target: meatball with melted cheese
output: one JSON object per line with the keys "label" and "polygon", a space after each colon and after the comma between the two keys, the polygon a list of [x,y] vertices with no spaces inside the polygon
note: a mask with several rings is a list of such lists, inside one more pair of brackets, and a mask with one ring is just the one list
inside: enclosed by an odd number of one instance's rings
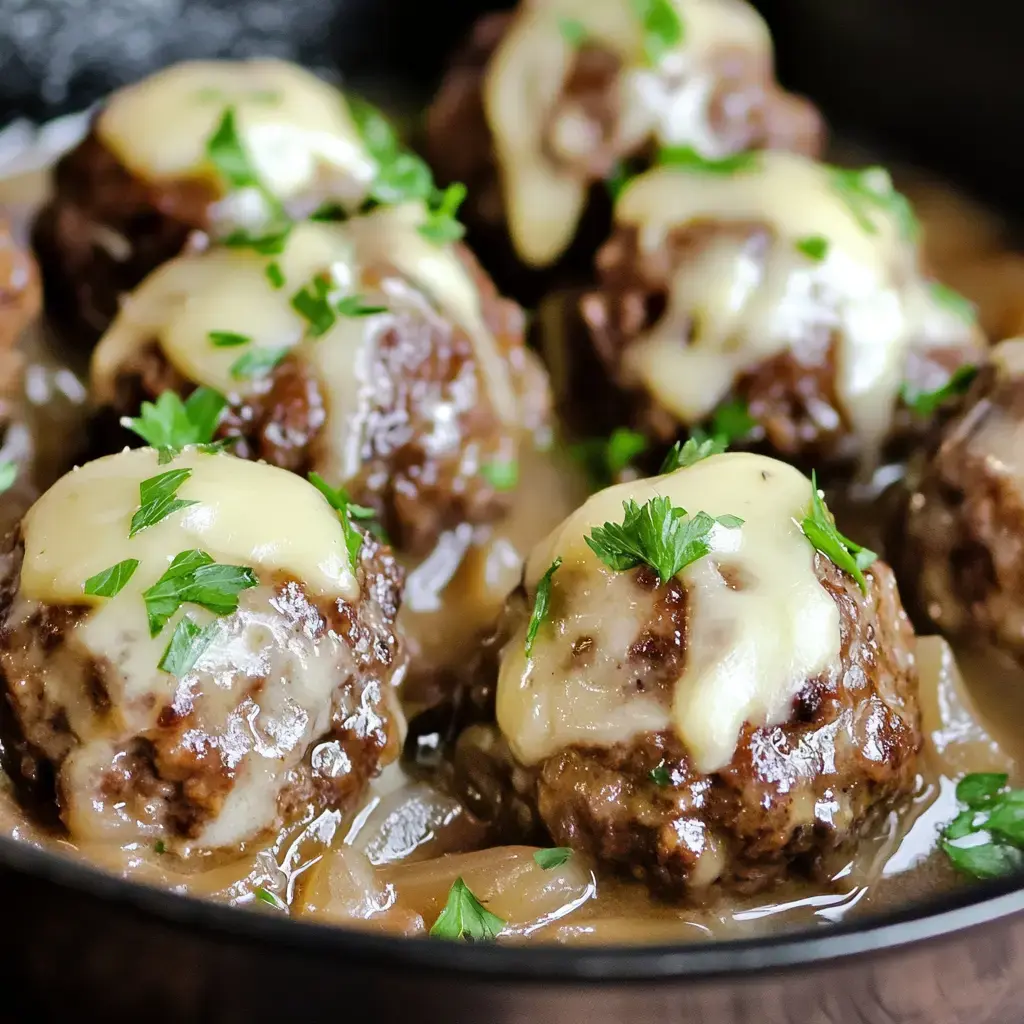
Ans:
{"label": "meatball with melted cheese", "polygon": [[277,229],[281,215],[306,216],[328,200],[355,211],[368,196],[378,167],[366,148],[347,100],[334,88],[298,66],[275,60],[247,61],[195,61],[174,65],[113,94],[99,111],[86,138],[58,162],[53,175],[54,195],[37,220],[34,239],[44,276],[48,310],[66,327],[77,345],[93,344],[115,315],[122,296],[159,265],[189,245],[202,248],[209,236],[248,235],[257,238]]}
{"label": "meatball with melted cheese", "polygon": [[1019,660],[1024,660],[1024,401],[1024,339],[1012,339],[996,345],[953,417],[943,427],[938,443],[923,463],[907,504],[902,536],[894,547],[900,551],[901,582],[915,611],[946,635],[973,642],[994,644]]}
{"label": "meatball with melted cheese", "polygon": [[389,551],[367,535],[353,556],[335,511],[311,484],[278,469],[192,448],[168,461],[152,449],[131,450],[86,464],[68,473],[40,498],[9,538],[3,558],[0,615],[0,676],[21,737],[8,754],[20,753],[20,772],[37,780],[52,769],[60,817],[73,841],[159,841],[168,852],[185,855],[233,852],[314,809],[350,805],[381,766],[397,756],[403,726],[392,683],[401,660],[395,625],[402,575]]}
{"label": "meatball with melted cheese", "polygon": [[924,422],[909,414],[902,395],[940,390],[961,366],[979,361],[984,341],[963,306],[921,274],[913,212],[883,169],[839,170],[787,152],[750,154],[731,168],[714,172],[695,166],[662,167],[632,179],[615,204],[615,233],[597,255],[597,287],[580,299],[584,361],[595,353],[636,427],[664,443],[703,427],[717,433],[716,409],[740,407],[743,424],[733,437],[806,467],[871,459],[892,439],[913,435]]}
{"label": "meatball with melted cheese", "polygon": [[[665,476],[615,486],[592,497],[531,553],[524,577],[531,605],[550,566],[558,565],[528,627],[526,606],[500,657],[496,697],[496,721],[518,768],[511,775],[558,845],[572,846],[675,897],[690,896],[714,884],[746,892],[763,889],[790,872],[828,876],[836,858],[879,824],[893,806],[914,791],[921,737],[913,637],[889,567],[877,561],[864,571],[864,588],[812,546],[799,525],[812,508],[812,483],[792,466],[749,452],[714,456]],[[660,563],[652,539],[659,536],[657,503],[666,500],[688,534],[689,564],[667,579],[637,557],[601,558],[616,546],[601,524],[623,522],[623,502],[635,502],[640,516],[655,515],[654,530],[641,531],[637,545]]]}
{"label": "meatball with melted cheese", "polygon": [[823,132],[820,117],[809,102],[781,91],[774,78],[771,38],[761,17],[744,0],[673,0],[660,6],[661,24],[650,24],[629,0],[523,0],[514,12],[487,15],[477,26],[467,47],[454,61],[429,112],[426,141],[428,157],[442,182],[463,181],[470,190],[466,215],[477,251],[493,257],[499,284],[514,292],[514,283],[533,292],[549,275],[528,273],[564,262],[585,264],[608,230],[605,182],[619,176],[623,164],[649,166],[660,147],[684,147],[703,157],[718,160],[749,149],[768,147],[817,153]]}
{"label": "meatball with melted cheese", "polygon": [[183,396],[201,385],[221,393],[228,403],[218,434],[235,440],[234,452],[304,474],[313,471],[378,513],[389,536],[404,553],[428,553],[441,533],[462,524],[492,521],[506,509],[510,494],[491,469],[516,464],[519,446],[547,425],[548,387],[538,360],[524,348],[522,310],[499,296],[464,246],[435,243],[419,231],[427,212],[419,202],[380,208],[342,223],[303,222],[292,229],[281,253],[270,257],[251,250],[222,248],[181,256],[158,269],[137,288],[95,350],[92,363],[93,394],[100,406],[134,417],[142,404],[169,389]]}

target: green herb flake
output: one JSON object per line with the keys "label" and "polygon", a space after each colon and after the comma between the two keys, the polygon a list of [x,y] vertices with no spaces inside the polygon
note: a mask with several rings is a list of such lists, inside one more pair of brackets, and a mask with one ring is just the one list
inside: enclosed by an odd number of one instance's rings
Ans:
{"label": "green herb flake", "polygon": [[878,234],[878,227],[873,215],[878,214],[892,218],[901,237],[908,241],[914,241],[919,237],[920,227],[909,200],[895,189],[887,171],[883,167],[873,166],[858,171],[832,167],[829,171],[831,188],[842,200],[853,218],[866,234]]}
{"label": "green herb flake", "polygon": [[279,263],[275,261],[268,264],[265,268],[265,275],[272,287],[276,290],[280,290],[284,288],[286,283],[285,275]]}
{"label": "green herb flake", "polygon": [[965,364],[957,368],[943,385],[932,391],[920,390],[905,382],[901,388],[900,395],[902,402],[918,416],[929,417],[948,401],[966,393],[978,373],[978,366]]}
{"label": "green herb flake", "polygon": [[931,297],[936,304],[958,319],[967,324],[975,324],[977,317],[977,306],[963,295],[938,281],[929,282],[928,287]]}
{"label": "green herb flake", "polygon": [[600,490],[614,482],[648,447],[647,438],[642,434],[627,428],[616,428],[608,438],[591,438],[573,445],[569,449],[570,455],[585,469],[593,490]]}
{"label": "green herb flake", "polygon": [[[364,538],[363,534],[354,526],[353,520],[368,521],[375,519],[376,513],[374,509],[353,502],[344,487],[334,488],[321,476],[311,471],[308,475],[309,482],[315,486],[337,513],[342,527],[344,539],[352,573],[356,572]],[[367,521],[367,528],[379,536],[371,524]]]}
{"label": "green herb flake", "polygon": [[1008,788],[1008,775],[1000,773],[971,773],[959,781],[956,793],[958,801],[966,807],[943,829],[941,847],[957,871],[972,877],[986,879],[1003,877],[1024,868],[1024,790]]}
{"label": "green herb flake", "polygon": [[234,347],[249,344],[252,340],[248,336],[233,332],[221,331],[211,331],[208,335],[210,342],[216,347]]}
{"label": "green herb flake", "polygon": [[237,129],[236,114],[235,108],[230,106],[225,109],[215,130],[206,143],[206,155],[220,177],[230,189],[239,189],[249,187],[260,187],[260,182]]}
{"label": "green herb flake", "polygon": [[702,511],[691,517],[684,509],[672,505],[668,497],[658,496],[639,506],[632,498],[623,503],[624,519],[621,524],[608,522],[594,529],[585,539],[588,546],[605,564],[615,571],[624,571],[645,563],[656,572],[663,583],[675,577],[683,568],[711,552],[711,537],[716,526],[732,529],[743,525],[743,519],[729,515],[713,517]]}
{"label": "green herb flake", "polygon": [[494,941],[505,926],[505,921],[488,911],[473,894],[460,876],[451,887],[445,907],[428,933],[433,937],[451,940],[461,940],[473,942]]}
{"label": "green herb flake", "polygon": [[648,62],[651,66],[658,66],[668,53],[682,44],[684,40],[684,26],[680,15],[671,0],[631,0],[631,6],[642,27],[644,51]]}
{"label": "green herb flake", "polygon": [[761,167],[760,154],[755,151],[744,151],[719,159],[706,158],[691,146],[673,146],[660,148],[656,161],[660,165],[695,173],[719,175],[730,175],[755,171]]}
{"label": "green herb flake", "polygon": [[543,870],[550,870],[564,865],[571,857],[573,853],[572,848],[566,847],[556,847],[558,848],[538,849],[533,855],[534,862]]}
{"label": "green herb flake", "polygon": [[527,658],[531,658],[534,645],[541,625],[548,615],[550,605],[552,584],[553,577],[562,564],[562,558],[557,556],[538,582],[532,611],[527,630],[525,644],[525,653]]}
{"label": "green herb flake", "polygon": [[294,294],[291,299],[291,306],[307,323],[306,332],[308,336],[316,338],[322,337],[334,326],[337,316],[335,309],[329,299],[330,284],[324,275],[316,275],[309,284]]}
{"label": "green herb flake", "polygon": [[657,766],[648,773],[649,779],[660,787],[665,787],[671,785],[671,775],[663,759]]}
{"label": "green herb flake", "polygon": [[480,474],[491,487],[500,492],[507,492],[513,490],[517,485],[519,477],[519,469],[518,464],[515,460],[501,461],[496,460],[482,464]]}
{"label": "green herb flake", "polygon": [[290,352],[290,347],[255,347],[245,353],[230,366],[229,371],[231,377],[237,380],[259,378],[270,374]]}
{"label": "green herb flake", "polygon": [[[261,255],[273,256],[279,255],[284,251],[293,226],[291,223],[282,224],[278,223],[271,227],[255,232],[244,229],[238,229],[219,240],[225,247],[250,249]],[[279,217],[284,215],[275,212],[275,216]]]}
{"label": "green herb flake", "polygon": [[142,594],[146,605],[151,636],[158,635],[172,615],[185,603],[195,604],[217,615],[231,614],[237,609],[239,592],[257,585],[258,581],[252,569],[241,566],[217,564],[207,553],[194,549],[178,553],[159,580]]}
{"label": "green herb flake", "polygon": [[9,490],[13,485],[18,475],[18,467],[16,463],[8,460],[0,461],[0,494]]}
{"label": "green herb flake", "polygon": [[830,246],[829,240],[823,236],[813,235],[796,240],[795,248],[814,262],[821,262],[827,257]]}
{"label": "green herb flake", "polygon": [[862,572],[878,558],[876,553],[855,543],[840,533],[836,528],[834,518],[825,503],[816,481],[816,475],[812,470],[812,500],[810,514],[801,521],[801,529],[814,548],[823,554],[839,568],[855,579],[863,593],[867,593],[867,581]]}
{"label": "green herb flake", "polygon": [[286,903],[277,895],[264,887],[260,886],[255,889],[255,899],[259,902],[266,904],[277,910],[287,912],[288,908]]}
{"label": "green herb flake", "polygon": [[207,444],[211,442],[227,402],[223,395],[209,388],[201,387],[194,390],[184,402],[174,391],[165,391],[157,399],[156,403],[142,402],[139,418],[122,418],[121,425],[138,435],[151,446],[165,452],[177,453],[183,447],[195,444]]}
{"label": "green herb flake", "polygon": [[345,221],[348,217],[347,213],[341,205],[335,201],[326,201],[310,215],[309,220],[316,222],[320,222],[333,223]]}
{"label": "green herb flake", "polygon": [[178,489],[192,474],[192,469],[172,470],[147,479],[140,483],[140,506],[133,516],[130,527],[129,538],[133,537],[143,530],[157,524],[175,512],[198,503],[193,500],[176,499],[175,495]]}
{"label": "green herb flake", "polygon": [[574,50],[581,47],[588,35],[586,27],[582,21],[573,18],[559,17],[558,22],[558,29],[561,36]]}
{"label": "green herb flake", "polygon": [[958,784],[956,791],[956,797],[959,802],[974,810],[979,810],[990,806],[993,802],[1004,790],[1008,782],[1008,775],[1004,773],[973,773],[965,776]]}
{"label": "green herb flake", "polygon": [[721,404],[713,414],[710,435],[724,440],[727,445],[746,439],[758,426],[757,422],[750,414],[747,406],[740,398]]}
{"label": "green herb flake", "polygon": [[83,585],[83,592],[88,595],[111,598],[117,595],[132,578],[140,563],[138,559],[126,559],[88,578]]}
{"label": "green herb flake", "polygon": [[663,475],[687,468],[711,456],[723,453],[728,447],[727,442],[723,436],[708,436],[701,434],[687,439],[685,443],[677,441],[666,455],[659,470],[659,474]]}
{"label": "green herb flake", "polygon": [[214,622],[205,627],[200,627],[186,615],[178,623],[158,665],[159,669],[180,679],[185,677],[192,670],[196,663],[215,638],[220,624]]}
{"label": "green herb flake", "polygon": [[435,196],[427,215],[426,221],[418,227],[419,234],[436,245],[442,246],[459,240],[465,234],[465,227],[455,219],[457,212],[468,193],[464,184],[454,183],[442,192]]}
{"label": "green herb flake", "polygon": [[158,854],[165,854],[167,849],[165,844],[163,840],[157,840],[154,846],[154,851]]}
{"label": "green herb flake", "polygon": [[334,304],[335,311],[341,316],[358,318],[375,315],[387,312],[387,307],[383,306],[366,304],[361,296],[356,295],[343,297]]}

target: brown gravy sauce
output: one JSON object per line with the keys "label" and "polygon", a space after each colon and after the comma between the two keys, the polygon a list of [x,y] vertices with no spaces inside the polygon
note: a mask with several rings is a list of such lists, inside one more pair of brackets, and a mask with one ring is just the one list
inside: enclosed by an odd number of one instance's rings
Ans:
{"label": "brown gravy sauce", "polygon": [[[512,846],[481,849],[485,830],[457,800],[392,764],[372,783],[359,806],[347,812],[325,811],[285,830],[271,842],[226,863],[184,864],[145,845],[77,845],[28,821],[4,778],[0,783],[0,834],[81,860],[127,879],[256,910],[403,934],[424,934],[438,916],[453,880],[460,875],[488,908],[508,922],[502,940],[584,943],[677,942],[757,935],[836,922],[849,914],[885,908],[962,884],[935,846],[938,829],[955,815],[955,779],[965,771],[1007,771],[1018,785],[1024,780],[1024,672],[993,654],[965,651],[954,656],[945,641],[931,637],[919,641],[926,743],[917,794],[902,813],[894,812],[825,887],[794,880],[756,898],[714,897],[702,905],[680,907],[658,902],[639,884],[601,875],[585,855],[576,854],[560,867],[543,871],[533,860],[534,847]],[[443,538],[434,554],[410,573],[402,618],[411,646],[427,670],[405,692],[411,711],[432,701],[445,667],[465,660],[518,581],[523,553],[583,500],[586,485],[564,454],[555,449],[531,453],[521,464],[522,479],[515,507],[506,521],[493,528],[457,530]],[[25,409],[0,446],[0,459],[13,459],[27,469],[0,501],[0,530],[14,525],[36,496],[74,463],[87,415],[84,365],[65,353],[41,325],[22,339],[27,364]],[[983,250],[994,260],[994,218],[927,180],[920,185],[930,261],[965,281],[972,252]],[[6,178],[0,164],[0,200],[22,231],[45,192],[44,173],[34,168]],[[860,500],[840,525],[878,518],[878,507]],[[981,224],[966,242],[959,226]]]}

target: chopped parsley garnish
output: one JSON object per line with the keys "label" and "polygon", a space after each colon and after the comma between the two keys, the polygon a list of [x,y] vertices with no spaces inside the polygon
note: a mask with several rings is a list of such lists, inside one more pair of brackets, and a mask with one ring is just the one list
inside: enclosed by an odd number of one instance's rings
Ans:
{"label": "chopped parsley garnish", "polygon": [[593,488],[598,491],[609,485],[647,449],[649,443],[644,435],[627,428],[616,428],[608,438],[591,438],[571,446],[570,453],[582,466],[586,472]]}
{"label": "chopped parsley garnish", "polygon": [[893,218],[900,236],[909,241],[915,241],[919,234],[919,225],[909,200],[895,189],[887,171],[881,167],[876,166],[858,170],[850,170],[839,168],[830,168],[831,187],[843,201],[860,227],[869,234],[878,234],[878,227],[872,216],[877,212]]}
{"label": "chopped parsley garnish", "polygon": [[685,443],[677,441],[666,455],[659,470],[659,474],[663,475],[680,469],[687,468],[713,455],[721,454],[729,447],[723,436],[701,436],[688,438]]}
{"label": "chopped parsley garnish", "polygon": [[527,630],[525,644],[525,651],[527,658],[531,657],[534,644],[541,625],[547,616],[550,605],[552,578],[562,564],[562,558],[557,556],[538,582],[535,595],[534,604]]}
{"label": "chopped parsley garnish", "polygon": [[828,253],[830,246],[829,240],[823,236],[817,235],[802,238],[796,241],[795,245],[796,249],[815,262],[820,262],[824,260]]}
{"label": "chopped parsley garnish", "polygon": [[287,911],[287,904],[278,896],[264,887],[260,886],[255,889],[255,897],[257,901],[267,904],[278,910]]}
{"label": "chopped parsley garnish", "polygon": [[488,911],[473,894],[460,876],[451,887],[446,904],[429,932],[430,936],[445,939],[478,942],[495,940],[505,925],[505,921]]}
{"label": "chopped parsley garnish", "polygon": [[0,461],[0,493],[4,493],[12,487],[18,475],[18,468],[16,463],[8,460]]}
{"label": "chopped parsley garnish", "polygon": [[142,402],[139,418],[121,418],[121,425],[137,434],[152,447],[176,454],[184,446],[209,444],[212,440],[222,413],[227,403],[223,395],[209,388],[199,387],[184,401],[173,391],[164,391],[154,403]]}
{"label": "chopped parsley garnish", "polygon": [[242,355],[230,366],[229,370],[231,377],[238,380],[262,377],[272,372],[276,367],[290,352],[290,347],[254,347]]}
{"label": "chopped parsley garnish", "polygon": [[157,840],[154,846],[154,851],[158,854],[162,854],[166,853],[166,846],[163,840]]}
{"label": "chopped parsley garnish", "polygon": [[959,292],[935,280],[928,285],[931,296],[935,303],[957,318],[968,324],[973,324],[976,320],[977,309],[973,303]]}
{"label": "chopped parsley garnish", "polygon": [[88,578],[85,582],[83,588],[84,593],[91,596],[110,597],[116,596],[130,580],[140,564],[139,560],[133,558],[124,560]]}
{"label": "chopped parsley garnish", "polygon": [[282,289],[286,283],[286,279],[283,270],[277,262],[270,262],[265,269],[265,274],[272,287],[277,290]]}
{"label": "chopped parsley garnish", "polygon": [[941,847],[957,870],[975,878],[998,878],[1012,873],[1024,866],[1024,790],[1008,788],[1008,775],[1000,773],[977,773],[964,776],[956,788],[957,800],[966,807],[942,832]]}
{"label": "chopped parsley garnish", "polygon": [[217,564],[207,553],[195,549],[180,552],[157,582],[143,593],[151,635],[156,637],[182,604],[189,603],[198,605],[217,615],[231,614],[237,609],[239,592],[257,585],[258,581],[252,569],[241,566]]}
{"label": "chopped parsley garnish", "polygon": [[578,48],[582,45],[588,34],[585,25],[580,20],[571,18],[561,17],[558,20],[558,30],[563,39],[574,49]]}
{"label": "chopped parsley garnish", "polygon": [[814,548],[826,556],[839,568],[854,578],[859,585],[863,593],[867,593],[867,583],[863,573],[878,557],[876,553],[857,544],[840,533],[836,528],[834,518],[828,509],[818,488],[816,474],[812,471],[811,481],[813,494],[810,514],[801,521],[801,529]]}
{"label": "chopped parsley garnish", "polygon": [[343,534],[350,562],[351,571],[355,572],[358,566],[358,559],[363,543],[363,535],[354,525],[352,520],[367,521],[375,518],[376,512],[371,508],[354,503],[344,487],[332,488],[323,477],[314,472],[309,472],[308,479],[320,492],[337,513],[342,526]]}
{"label": "chopped parsley garnish", "polygon": [[480,469],[480,474],[496,491],[505,492],[513,490],[518,483],[519,473],[518,463],[514,460],[506,461],[492,461],[483,464]]}
{"label": "chopped parsley garnish", "polygon": [[387,311],[386,307],[366,304],[360,295],[352,295],[332,300],[330,283],[325,275],[321,274],[314,277],[309,284],[296,293],[291,300],[291,306],[307,323],[306,334],[311,337],[318,338],[326,334],[335,324],[339,315],[349,317],[359,317],[379,314]]}
{"label": "chopped parsley garnish", "polygon": [[252,339],[248,336],[237,333],[225,331],[211,331],[208,335],[210,342],[216,347],[234,347],[249,344]]}
{"label": "chopped parsley garnish", "polygon": [[206,155],[223,181],[232,189],[252,187],[261,188],[261,183],[243,144],[237,128],[235,109],[230,106],[225,109],[216,129],[206,142]]}
{"label": "chopped parsley garnish", "polygon": [[186,615],[178,623],[158,665],[159,669],[180,679],[187,675],[214,639],[220,625],[216,621],[205,627],[200,627]]}
{"label": "chopped parsley garnish", "polygon": [[562,866],[570,859],[573,853],[572,848],[564,847],[556,847],[558,848],[539,849],[533,854],[533,858],[540,868],[544,870],[548,870]]}
{"label": "chopped parsley garnish", "polygon": [[352,295],[343,298],[336,302],[334,307],[339,315],[349,317],[362,317],[375,315],[387,312],[387,307],[383,306],[366,304],[360,295]]}
{"label": "chopped parsley garnish", "polygon": [[465,228],[455,217],[467,193],[465,185],[455,182],[435,197],[428,212],[426,221],[418,227],[419,233],[425,238],[435,244],[441,246],[457,241],[465,234]]}
{"label": "chopped parsley garnish", "polygon": [[744,151],[719,159],[706,158],[690,146],[681,145],[661,148],[658,153],[657,164],[698,173],[725,175],[748,172],[758,169],[760,165],[760,155],[754,151]]}
{"label": "chopped parsley garnish", "polygon": [[648,773],[649,779],[662,788],[671,784],[671,776],[663,760]]}
{"label": "chopped parsley garnish", "polygon": [[251,249],[261,255],[278,255],[283,252],[293,226],[290,222],[259,231],[255,233],[246,229],[237,229],[220,240],[221,244],[231,248],[244,248]]}
{"label": "chopped parsley garnish", "polygon": [[684,38],[684,27],[680,16],[671,0],[631,0],[631,7],[642,25],[644,51],[649,64],[656,67],[670,51],[680,45]]}
{"label": "chopped parsley garnish", "polygon": [[192,469],[185,468],[177,470],[171,470],[140,482],[140,507],[133,516],[130,527],[129,538],[133,537],[143,530],[156,524],[175,512],[198,503],[193,500],[183,500],[175,497],[177,490],[192,475]]}
{"label": "chopped parsley garnish", "polygon": [[723,440],[727,445],[744,439],[759,426],[757,422],[750,414],[747,405],[739,398],[720,405],[713,415],[710,427],[710,435]]}
{"label": "chopped parsley garnish", "polygon": [[919,390],[905,382],[901,388],[900,397],[904,404],[916,414],[925,417],[930,416],[949,399],[965,394],[978,373],[978,366],[965,364],[957,368],[942,386],[932,391]]}
{"label": "chopped parsley garnish", "polygon": [[343,221],[347,219],[347,215],[343,207],[335,201],[326,201],[310,215],[309,220],[316,222],[334,223]]}
{"label": "chopped parsley garnish", "polygon": [[743,525],[743,520],[735,516],[726,515],[715,518],[702,511],[691,517],[684,509],[673,505],[668,497],[657,496],[640,506],[632,498],[623,503],[624,519],[621,524],[608,522],[594,529],[585,539],[592,551],[607,565],[615,571],[624,571],[644,563],[656,572],[663,583],[677,575],[683,568],[711,552],[710,538],[716,526],[732,529]]}

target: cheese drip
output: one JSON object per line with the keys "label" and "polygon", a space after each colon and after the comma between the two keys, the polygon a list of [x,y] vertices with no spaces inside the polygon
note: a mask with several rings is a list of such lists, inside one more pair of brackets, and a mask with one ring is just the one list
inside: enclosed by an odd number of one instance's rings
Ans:
{"label": "cheese drip", "polygon": [[[133,292],[94,352],[91,373],[94,395],[101,404],[113,400],[118,371],[146,344],[156,342],[173,367],[189,380],[242,399],[266,389],[262,377],[236,378],[230,368],[243,354],[257,349],[291,349],[299,360],[313,367],[324,388],[327,406],[324,457],[317,470],[333,479],[348,480],[359,472],[362,396],[368,388],[376,340],[395,324],[394,314],[404,309],[425,317],[443,316],[462,327],[471,338],[483,379],[497,414],[507,423],[515,423],[519,411],[507,366],[482,316],[479,291],[452,246],[437,247],[418,232],[426,213],[420,203],[406,203],[338,224],[303,222],[294,227],[281,254],[273,258],[284,276],[285,286],[276,290],[266,278],[268,258],[248,249],[221,248],[180,256],[157,269]],[[367,305],[385,306],[394,312],[358,317],[339,315],[330,331],[318,338],[306,337],[309,324],[292,306],[292,297],[321,274],[329,281],[332,301],[359,294]],[[216,347],[209,336],[217,331],[238,333],[250,339],[246,346]]]}
{"label": "cheese drip", "polygon": [[242,62],[192,61],[176,64],[114,94],[100,114],[95,128],[100,138],[137,177],[156,182],[185,177],[206,178],[219,187],[221,182],[206,156],[206,144],[228,107],[234,108],[239,136],[262,185],[283,202],[309,190],[327,194],[356,205],[367,195],[377,167],[369,155],[340,92],[302,68],[282,61],[266,59]]}
{"label": "cheese drip", "polygon": [[[686,425],[696,423],[712,412],[740,375],[790,347],[808,361],[825,360],[829,343],[836,342],[836,393],[842,409],[868,450],[888,432],[910,349],[981,343],[976,329],[936,302],[920,271],[916,244],[902,236],[893,214],[875,205],[863,205],[875,230],[866,230],[833,185],[832,169],[802,156],[778,151],[759,152],[755,169],[729,174],[703,174],[665,167],[641,175],[626,187],[615,208],[616,223],[637,229],[642,253],[664,251],[669,234],[698,222],[739,226],[740,230],[711,240],[697,255],[683,257],[669,285],[668,308],[655,326],[624,353],[623,369]],[[827,240],[826,256],[818,262],[797,248],[797,243],[813,237]],[[892,187],[887,175],[879,169],[873,187],[884,193]]]}
{"label": "cheese drip", "polygon": [[[142,604],[141,593],[158,579],[179,552],[199,548],[219,562],[242,565],[271,573],[278,572],[302,581],[312,595],[356,600],[360,591],[350,565],[336,514],[319,492],[299,476],[264,464],[248,462],[226,454],[206,454],[190,449],[162,466],[154,449],[145,448],[105,457],[76,468],[57,481],[29,510],[22,523],[25,554],[21,574],[21,592],[28,598],[52,604],[102,605],[102,613],[115,622],[125,609]],[[196,501],[129,539],[130,522],[140,503],[139,483],[162,473],[186,468],[193,472],[175,493],[178,499]],[[141,563],[128,585],[113,599],[86,596],[82,587],[88,578],[130,557]]]}
{"label": "cheese drip", "polygon": [[[530,593],[553,560],[560,556],[564,563],[554,575],[549,619],[542,625],[530,660],[524,655],[525,622],[503,650],[497,692],[497,720],[519,762],[532,765],[573,744],[626,744],[641,732],[674,729],[700,772],[719,770],[731,761],[743,723],[771,726],[788,720],[794,697],[809,678],[839,670],[840,636],[838,608],[814,574],[814,550],[797,525],[812,503],[811,483],[793,467],[762,456],[733,452],[710,458],[671,474],[612,487],[592,497],[530,553],[525,576]],[[740,529],[714,528],[711,554],[685,568],[678,576],[686,588],[688,625],[684,667],[669,696],[636,690],[629,652],[643,627],[653,619],[656,594],[636,584],[633,571],[613,572],[587,546],[584,539],[596,525],[622,521],[622,501],[632,498],[639,504],[661,495],[692,513],[702,510],[713,516],[736,515],[745,521]],[[592,637],[592,660],[573,657],[575,640]]]}
{"label": "cheese drip", "polygon": [[[545,131],[563,93],[577,53],[559,27],[566,21],[582,24],[587,43],[616,55],[622,63],[616,98],[620,110],[615,148],[624,155],[639,149],[649,137],[662,144],[691,145],[707,157],[723,156],[735,148],[712,128],[710,106],[717,80],[709,61],[718,53],[735,48],[762,54],[767,69],[772,65],[771,39],[762,18],[741,0],[670,0],[684,24],[683,43],[653,68],[647,65],[641,22],[629,0],[522,0],[513,22],[490,63],[484,85],[484,103],[503,184],[510,234],[523,260],[535,266],[552,264],[571,242],[583,210],[589,185],[576,170],[557,167],[545,148]],[[571,149],[583,126],[569,110],[552,132]]]}

